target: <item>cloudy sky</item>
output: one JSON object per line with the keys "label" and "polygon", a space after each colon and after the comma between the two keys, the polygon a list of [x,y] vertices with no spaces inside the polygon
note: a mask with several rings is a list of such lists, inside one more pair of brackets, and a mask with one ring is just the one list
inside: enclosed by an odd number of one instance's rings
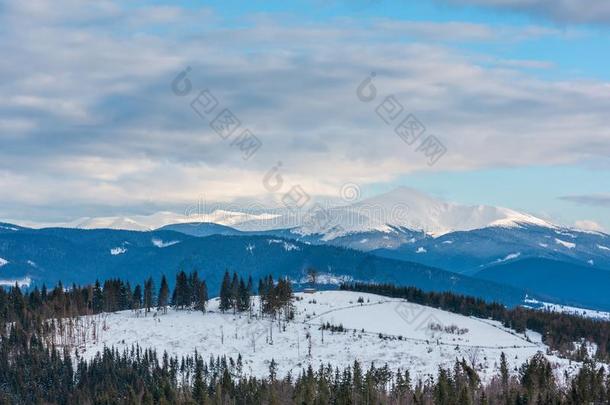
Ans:
{"label": "cloudy sky", "polygon": [[[364,198],[404,184],[458,203],[503,205],[565,224],[610,231],[610,2],[598,0],[348,0],[164,2],[160,1],[0,0],[0,220],[64,221],[84,216],[149,214],[161,210],[182,211],[202,198],[214,202],[273,201],[295,184],[316,198],[336,198],[345,183],[358,184]],[[410,143],[398,136],[394,128],[411,114],[426,130]],[[270,192],[262,180],[279,161],[284,188]],[[210,122],[229,111],[239,128],[228,127],[216,132]],[[440,141],[445,154],[430,156],[430,141]]]}

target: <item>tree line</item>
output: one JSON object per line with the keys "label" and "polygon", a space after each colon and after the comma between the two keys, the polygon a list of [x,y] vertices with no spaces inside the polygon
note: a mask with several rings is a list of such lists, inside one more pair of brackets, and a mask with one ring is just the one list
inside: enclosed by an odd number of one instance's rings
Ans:
{"label": "tree line", "polygon": [[604,368],[588,358],[575,377],[568,377],[565,384],[558,384],[551,365],[542,353],[538,353],[520,367],[516,373],[511,373],[502,352],[497,373],[487,382],[483,382],[473,367],[465,359],[456,359],[453,368],[439,368],[435,376],[414,379],[408,369],[392,371],[388,366],[362,365],[357,361],[344,369],[321,364],[316,370],[311,365],[280,376],[278,363],[271,359],[266,377],[255,377],[245,374],[240,355],[237,359],[210,356],[207,360],[196,351],[190,356],[171,357],[165,352],[161,355],[154,350],[134,346],[121,352],[113,348],[105,348],[89,361],[75,356],[70,352],[46,345],[37,336],[18,328],[12,328],[9,336],[0,340],[0,404],[122,404],[129,405],[169,404],[200,405],[223,404],[314,405],[405,404],[472,405],[571,404],[608,403],[610,399],[610,377]]}
{"label": "tree line", "polygon": [[[0,325],[16,325],[27,331],[42,331],[49,326],[44,320],[74,318],[81,316],[128,310],[140,311],[146,315],[154,310],[166,313],[169,306],[179,310],[189,309],[205,313],[209,299],[206,281],[200,277],[196,270],[188,274],[181,270],[176,275],[174,287],[171,292],[166,276],[162,275],[158,290],[155,286],[154,280],[150,278],[132,288],[129,282],[117,278],[106,280],[103,284],[97,281],[92,285],[64,287],[61,283],[49,290],[46,286],[35,287],[29,291],[24,291],[17,285],[7,288],[0,288]],[[258,293],[261,298],[261,315],[268,314],[273,316],[282,311],[288,315],[292,313],[291,301],[293,293],[291,282],[286,278],[281,278],[275,281],[271,275],[259,280]],[[251,276],[246,282],[234,272],[232,276],[226,271],[219,293],[221,311],[232,310],[236,312],[251,311],[251,298],[255,293]],[[0,338],[6,334],[6,328],[1,328]]]}
{"label": "tree line", "polygon": [[[293,292],[291,281],[287,278],[279,278],[276,283],[271,275],[269,275],[259,280],[258,289],[258,293],[260,301],[260,308],[261,314],[270,314],[274,316],[283,311],[289,319],[291,316]],[[228,272],[225,272],[220,288],[219,299],[220,297],[219,309],[224,312],[230,310],[234,313],[251,310],[251,297],[253,294],[253,285],[252,278],[249,277],[247,283],[234,272],[232,278]]]}
{"label": "tree line", "polygon": [[[153,279],[149,278],[143,283],[144,287],[139,284],[132,288],[129,282],[118,279],[110,279],[101,284],[98,280],[92,285],[81,286],[73,285],[67,289],[60,283],[49,291],[45,285],[40,288],[36,287],[26,293],[17,285],[8,289],[0,288],[0,323],[4,324],[16,322],[24,327],[40,324],[43,319],[63,318],[126,310],[142,310],[147,313],[154,308],[161,310],[170,305],[170,291],[167,279],[163,275],[159,290],[155,290]],[[208,299],[205,280],[200,280],[196,271],[187,276],[183,270],[176,275],[176,286],[173,292],[171,303],[180,309],[188,306],[205,312],[205,304]]]}

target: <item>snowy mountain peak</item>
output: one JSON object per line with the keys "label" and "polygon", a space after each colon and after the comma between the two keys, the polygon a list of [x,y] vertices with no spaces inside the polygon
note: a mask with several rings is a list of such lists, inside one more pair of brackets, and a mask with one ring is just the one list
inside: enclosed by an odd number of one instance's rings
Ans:
{"label": "snowy mountain peak", "polygon": [[432,236],[438,236],[455,231],[465,231],[489,227],[516,227],[524,225],[531,225],[549,227],[555,227],[551,223],[531,215],[519,212],[506,208],[481,205],[470,206],[446,202],[410,188],[401,187],[387,193],[364,200],[348,206],[329,209],[330,216],[335,220],[325,227],[317,223],[304,225],[295,230],[302,234],[309,234],[316,233],[327,234],[327,240],[352,233],[373,231],[390,232],[397,228],[406,228],[412,230],[423,231]]}
{"label": "snowy mountain peak", "polygon": [[325,206],[322,211],[314,211],[308,206],[297,212],[268,209],[274,213],[262,212],[252,213],[247,211],[218,209],[210,212],[201,212],[195,209],[182,214],[164,211],[149,215],[86,218],[82,218],[66,223],[42,224],[31,225],[37,228],[50,226],[89,229],[103,228],[145,231],[157,229],[170,224],[193,223],[213,223],[226,226],[230,226],[242,231],[263,231],[279,229],[291,229],[294,233],[302,235],[322,235],[324,240],[330,240],[349,234],[365,232],[379,232],[390,233],[400,229],[422,231],[433,236],[438,236],[455,231],[465,231],[489,227],[516,227],[524,225],[555,227],[550,223],[534,216],[506,208],[481,205],[468,206],[447,202],[408,187],[400,187],[386,193],[345,206]]}
{"label": "snowy mountain peak", "polygon": [[112,229],[121,229],[141,231],[146,231],[152,229],[147,226],[139,223],[132,219],[127,217],[101,217],[97,218],[87,218],[76,224],[74,227],[82,229],[97,229],[101,228]]}
{"label": "snowy mountain peak", "polygon": [[217,209],[209,213],[199,212],[187,212],[184,214],[179,214],[167,211],[163,211],[148,215],[139,215],[127,217],[121,216],[97,217],[92,218],[88,217],[79,218],[68,222],[44,223],[24,223],[23,225],[35,228],[59,227],[66,228],[91,229],[109,229],[141,231],[148,231],[158,229],[167,225],[173,224],[192,223],[214,223],[227,226],[234,226],[251,221],[269,221],[279,215],[263,213],[259,214],[254,214],[242,212]]}

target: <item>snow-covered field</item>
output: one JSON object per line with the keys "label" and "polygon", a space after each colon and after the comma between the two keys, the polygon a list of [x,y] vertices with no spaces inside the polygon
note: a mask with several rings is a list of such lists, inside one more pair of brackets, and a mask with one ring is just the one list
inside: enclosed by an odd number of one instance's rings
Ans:
{"label": "snow-covered field", "polygon": [[[114,346],[121,349],[137,344],[178,356],[191,354],[196,350],[205,357],[224,355],[236,358],[241,353],[244,372],[258,376],[268,376],[269,363],[272,358],[278,363],[278,373],[297,372],[310,364],[316,368],[322,363],[340,367],[350,365],[357,359],[366,366],[374,362],[377,367],[387,363],[392,369],[407,368],[416,376],[435,375],[439,366],[451,367],[456,358],[464,358],[477,366],[484,379],[496,372],[501,352],[505,352],[512,369],[519,366],[538,351],[546,352],[547,348],[536,333],[518,334],[504,328],[497,322],[467,317],[436,309],[376,295],[341,291],[327,291],[310,294],[297,293],[295,320],[287,322],[272,322],[268,317],[261,319],[251,318],[248,313],[236,315],[218,312],[218,299],[211,300],[206,315],[200,312],[168,310],[167,314],[144,314],[131,311],[99,315],[88,319],[97,321],[97,338],[93,339],[92,328],[88,328],[88,336],[78,348],[79,355],[89,358],[105,346]],[[549,355],[560,380],[565,369],[572,375],[579,364]],[[347,328],[345,332],[322,331],[318,325],[328,322],[332,325]]]}
{"label": "snow-covered field", "polygon": [[537,309],[547,310],[553,312],[562,313],[600,320],[610,321],[610,312],[601,311],[581,308],[539,301],[534,299],[526,298],[525,301],[526,305],[525,306]]}

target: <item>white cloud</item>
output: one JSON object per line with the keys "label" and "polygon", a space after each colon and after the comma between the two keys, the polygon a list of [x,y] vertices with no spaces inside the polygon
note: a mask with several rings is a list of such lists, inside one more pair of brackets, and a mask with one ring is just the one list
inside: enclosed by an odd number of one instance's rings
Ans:
{"label": "white cloud", "polygon": [[443,1],[456,4],[473,5],[516,11],[543,17],[561,23],[583,23],[606,24],[610,23],[610,3],[602,0],[443,0]]}
{"label": "white cloud", "polygon": [[568,196],[564,196],[560,197],[560,199],[582,205],[596,206],[605,207],[610,207],[610,194],[599,193],[599,194],[576,195]]}
{"label": "white cloud", "polygon": [[576,221],[574,225],[576,228],[588,231],[602,232],[606,232],[603,226],[596,222],[591,220],[578,220],[580,221]]}
{"label": "white cloud", "polygon": [[503,66],[514,68],[543,69],[549,69],[555,66],[553,63],[547,61],[535,60],[522,60],[510,59],[508,60],[502,60],[498,61],[498,65]]}
{"label": "white cloud", "polygon": [[[0,22],[8,34],[0,37],[0,48],[11,57],[1,61],[0,114],[0,123],[19,131],[18,137],[2,130],[3,147],[0,151],[0,189],[8,191],[0,204],[0,211],[7,217],[21,216],[24,208],[70,210],[69,218],[88,214],[77,210],[84,206],[131,207],[141,205],[191,204],[203,195],[213,202],[268,195],[261,183],[264,173],[281,160],[286,190],[297,183],[312,195],[337,196],[342,183],[355,182],[361,185],[391,181],[406,173],[422,170],[461,170],[493,167],[580,163],[610,156],[610,84],[599,81],[543,81],[520,70],[519,63],[484,68],[481,55],[466,55],[445,46],[426,43],[425,38],[448,38],[448,33],[460,29],[464,40],[503,40],[507,37],[482,24],[378,22],[367,28],[348,20],[314,25],[280,22],[271,16],[252,18],[232,29],[217,23],[219,19],[207,10],[127,8],[122,3],[109,1],[95,3],[66,0],[48,5],[45,1],[13,2],[4,7]],[[253,159],[245,162],[238,151],[212,131],[188,106],[196,91],[208,87],[223,106],[229,107],[264,143]],[[375,113],[376,104],[393,93],[402,105],[445,143],[449,152],[431,169],[422,154],[404,143]],[[192,66],[190,80],[195,88],[189,97],[179,98],[170,93],[170,82],[185,66]],[[374,70],[379,99],[367,105],[357,99],[355,91],[362,79]],[[545,28],[525,27],[522,37],[557,34]],[[410,32],[416,40],[406,42],[396,31]],[[154,30],[154,24],[171,24],[172,30]],[[380,23],[392,28],[387,31],[377,29]]]}
{"label": "white cloud", "polygon": [[19,137],[20,133],[29,131],[35,128],[35,124],[27,119],[13,119],[9,118],[5,119],[0,118],[0,138],[8,138]]}
{"label": "white cloud", "polygon": [[438,22],[430,21],[416,21],[379,19],[372,26],[376,33],[382,32],[384,36],[408,36],[431,41],[461,42],[468,41],[492,41],[513,42],[545,37],[564,37],[577,33],[539,26],[521,26],[517,27],[498,24],[494,25],[457,21]]}

